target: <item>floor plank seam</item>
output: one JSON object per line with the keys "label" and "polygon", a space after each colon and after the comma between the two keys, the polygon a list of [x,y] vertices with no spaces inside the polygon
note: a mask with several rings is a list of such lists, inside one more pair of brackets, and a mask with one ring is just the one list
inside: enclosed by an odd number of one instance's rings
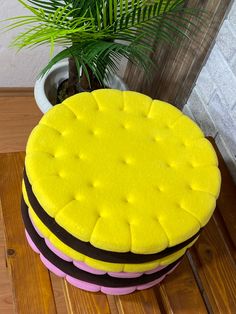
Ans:
{"label": "floor plank seam", "polygon": [[232,259],[235,266],[236,266],[236,257],[235,246],[233,241],[228,230],[224,220],[220,212],[217,207],[216,210],[212,219],[214,219],[216,225],[219,233],[224,242],[225,245],[229,254]]}
{"label": "floor plank seam", "polygon": [[193,259],[190,252],[188,250],[187,254],[188,260],[192,269],[193,274],[199,290],[207,310],[208,314],[214,314],[209,299],[205,290],[203,286],[203,285],[202,281],[198,273],[197,268]]}

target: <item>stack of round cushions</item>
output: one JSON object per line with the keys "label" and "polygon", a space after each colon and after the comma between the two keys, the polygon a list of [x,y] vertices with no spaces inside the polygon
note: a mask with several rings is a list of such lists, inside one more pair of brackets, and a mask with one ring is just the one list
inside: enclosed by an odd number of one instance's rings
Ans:
{"label": "stack of round cushions", "polygon": [[27,238],[32,248],[36,251],[47,268],[76,286],[89,291],[100,291],[110,294],[124,294],[150,287],[159,282],[177,266],[188,248],[193,245],[213,213],[220,188],[220,174],[216,155],[212,146],[195,123],[172,105],[135,92],[103,89],[88,93],[81,93],[69,98],[46,113],[30,135],[27,146],[23,187],[22,212]]}

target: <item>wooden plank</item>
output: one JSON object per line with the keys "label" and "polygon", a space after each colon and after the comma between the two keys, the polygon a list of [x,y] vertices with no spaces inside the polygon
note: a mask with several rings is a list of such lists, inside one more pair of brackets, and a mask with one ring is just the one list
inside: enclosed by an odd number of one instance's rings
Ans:
{"label": "wooden plank", "polygon": [[202,9],[208,12],[211,15],[205,17],[206,22],[204,27],[202,27],[200,32],[191,40],[184,40],[175,46],[168,45],[162,42],[156,44],[153,60],[157,66],[157,69],[150,83],[145,79],[145,75],[139,69],[134,76],[137,66],[130,63],[128,63],[127,69],[124,78],[130,89],[139,91],[152,97],[153,98],[157,98],[171,103],[181,108],[186,102],[203,64],[207,57],[212,46],[212,43],[216,36],[219,28],[227,10],[232,0],[215,0],[209,1],[191,0],[186,2],[188,6]]}
{"label": "wooden plank", "polygon": [[97,293],[84,291],[77,288],[68,283],[65,279],[63,283],[65,298],[67,303],[67,307],[68,313],[85,314],[112,314],[115,312],[111,312],[107,298],[105,294],[99,292]]}
{"label": "wooden plank", "polygon": [[236,262],[236,219],[235,208],[236,190],[236,186],[224,161],[224,160],[212,138],[209,138],[217,153],[222,180],[221,189],[219,197],[217,201],[217,207],[220,216],[216,218],[219,224],[223,221],[225,229],[229,236],[232,244],[231,247],[231,252]]}
{"label": "wooden plank", "polygon": [[68,313],[67,308],[67,306],[65,298],[63,284],[64,286],[64,280],[61,278],[55,275],[54,273],[50,272],[51,281],[53,289],[54,297],[56,305],[57,313],[58,314],[66,314]]}
{"label": "wooden plank", "polygon": [[24,151],[25,149],[27,139],[30,133],[33,128],[38,122],[42,115],[36,105],[33,97],[0,97],[0,152],[9,152]]}
{"label": "wooden plank", "polygon": [[116,302],[119,313],[123,313],[127,314],[131,313],[140,314],[157,314],[161,313],[161,311],[157,301],[155,293],[153,289],[146,289],[148,290],[138,291],[128,295],[118,296],[114,297]]}
{"label": "wooden plank", "polygon": [[0,313],[9,314],[13,314],[14,312],[13,302],[12,291],[9,274],[6,263],[5,241],[5,239],[3,229],[3,222],[2,218],[1,201],[0,203]]}
{"label": "wooden plank", "polygon": [[41,262],[37,254],[35,254],[26,242],[20,209],[21,187],[21,182],[24,159],[24,153],[0,154],[0,188],[2,207],[2,213],[4,222],[6,241],[7,261],[11,276],[12,282],[14,303],[16,308],[17,313],[56,313],[56,311],[52,289],[50,279],[48,272]]}
{"label": "wooden plank", "polygon": [[167,277],[165,279],[160,285],[156,287],[157,293],[161,296],[163,305],[166,313],[202,313],[207,313],[207,309],[194,277],[191,267],[186,256],[183,261],[174,271],[174,272]]}
{"label": "wooden plank", "polygon": [[225,242],[222,234],[216,223],[215,217],[213,216],[194,247],[190,249],[190,253],[204,288],[208,296],[212,309],[213,313],[236,313],[236,269],[234,261]]}
{"label": "wooden plank", "polygon": [[115,296],[111,295],[107,295],[107,299],[109,304],[110,312],[113,314],[120,314],[120,312],[117,306],[117,305],[116,301]]}
{"label": "wooden plank", "polygon": [[34,87],[0,87],[0,97],[33,97],[33,92],[34,94],[33,88]]}

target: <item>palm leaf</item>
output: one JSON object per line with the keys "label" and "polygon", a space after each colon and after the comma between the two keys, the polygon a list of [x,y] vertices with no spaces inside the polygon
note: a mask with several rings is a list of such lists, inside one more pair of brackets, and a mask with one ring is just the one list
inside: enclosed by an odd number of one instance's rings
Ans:
{"label": "palm leaf", "polygon": [[55,64],[63,59],[71,57],[77,58],[77,62],[83,67],[85,66],[91,69],[93,73],[100,82],[103,83],[105,76],[109,77],[117,68],[117,64],[123,56],[135,63],[139,64],[144,70],[149,71],[151,66],[153,66],[152,61],[146,57],[148,52],[150,54],[150,46],[147,51],[147,47],[139,44],[134,43],[127,46],[121,43],[108,42],[104,41],[92,41],[85,43],[81,44],[77,44],[64,50],[60,52],[53,58],[51,60],[41,73],[43,75]]}
{"label": "palm leaf", "polygon": [[[24,26],[27,28],[13,40],[13,45],[20,49],[26,47],[36,47],[43,44],[50,44],[50,53],[53,54],[55,44],[63,47],[62,51],[51,59],[49,63],[41,73],[42,76],[56,63],[63,59],[71,57],[75,58],[77,69],[82,68],[87,77],[89,68],[101,83],[107,75],[116,71],[119,60],[124,57],[142,67],[145,71],[149,71],[153,64],[150,57],[152,50],[151,43],[161,40],[172,44],[176,42],[178,38],[192,38],[194,33],[198,30],[199,23],[203,23],[202,12],[193,8],[185,7],[185,0],[62,0],[18,0],[23,6],[31,12],[31,16],[19,16],[8,20],[12,23],[4,28],[8,30]],[[113,42],[116,40],[125,41],[122,43]]]}

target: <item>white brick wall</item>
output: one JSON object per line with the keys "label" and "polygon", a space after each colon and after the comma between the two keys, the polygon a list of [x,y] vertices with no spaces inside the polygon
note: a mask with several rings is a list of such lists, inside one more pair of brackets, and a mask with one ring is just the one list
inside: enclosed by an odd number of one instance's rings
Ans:
{"label": "white brick wall", "polygon": [[184,108],[184,112],[194,118],[207,136],[213,136],[236,182],[236,1],[234,1],[229,13],[221,27],[210,55],[198,78],[195,86]]}

